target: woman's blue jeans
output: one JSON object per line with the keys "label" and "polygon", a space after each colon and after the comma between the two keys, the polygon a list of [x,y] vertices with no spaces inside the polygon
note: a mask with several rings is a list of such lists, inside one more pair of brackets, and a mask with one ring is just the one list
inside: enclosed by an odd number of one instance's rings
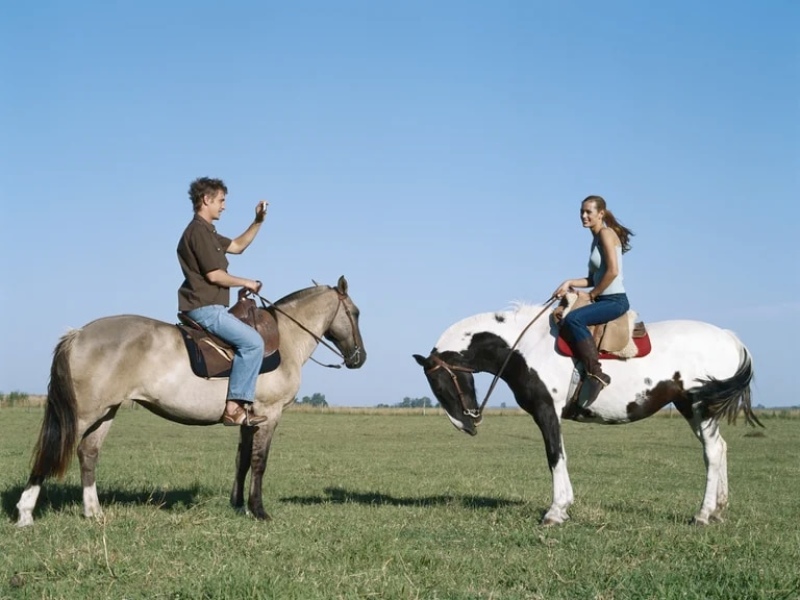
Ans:
{"label": "woman's blue jeans", "polygon": [[188,316],[206,330],[224,340],[233,346],[235,350],[229,381],[227,399],[253,403],[255,396],[256,382],[263,359],[264,349],[264,344],[260,335],[256,330],[229,313],[227,307],[220,305],[210,305],[186,312]]}
{"label": "woman's blue jeans", "polygon": [[570,311],[564,319],[561,327],[567,334],[566,341],[573,343],[592,336],[587,326],[610,322],[629,311],[629,301],[625,293],[598,296],[594,303]]}

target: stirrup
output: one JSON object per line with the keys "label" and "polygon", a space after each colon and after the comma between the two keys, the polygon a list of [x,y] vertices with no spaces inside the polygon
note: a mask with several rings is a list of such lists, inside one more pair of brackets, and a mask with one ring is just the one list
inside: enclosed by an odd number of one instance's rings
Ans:
{"label": "stirrup", "polygon": [[239,407],[233,415],[227,413],[223,413],[221,421],[224,426],[239,426],[254,427],[268,420],[267,416],[259,416],[255,415],[246,407],[239,405]]}
{"label": "stirrup", "polygon": [[581,384],[579,393],[582,397],[583,388],[588,385],[588,394],[582,402],[579,396],[577,404],[581,409],[585,409],[595,402],[601,391],[607,387],[610,384],[611,380],[609,376],[603,373],[596,375],[592,373],[587,373]]}

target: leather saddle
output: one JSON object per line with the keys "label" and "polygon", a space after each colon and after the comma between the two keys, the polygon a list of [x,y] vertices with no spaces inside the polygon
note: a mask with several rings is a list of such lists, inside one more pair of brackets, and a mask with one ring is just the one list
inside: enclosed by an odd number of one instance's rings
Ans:
{"label": "leather saddle", "polygon": [[[644,323],[636,320],[638,315],[632,309],[610,322],[589,327],[598,349],[600,359],[628,359],[646,356],[652,349],[650,338]],[[567,294],[553,311],[552,316],[555,323],[559,328],[556,345],[558,352],[566,356],[573,356],[572,350],[560,331],[561,322],[568,312],[586,305],[588,301],[573,294]]]}
{"label": "leather saddle", "polygon": [[[207,378],[222,378],[229,377],[234,353],[233,347],[222,339],[208,332],[184,313],[177,313],[180,323],[176,324],[181,333],[187,349],[192,369],[196,376]],[[258,331],[264,341],[264,354],[259,373],[265,373],[277,369],[281,361],[279,347],[279,332],[273,312],[265,307],[257,307],[249,291],[243,288],[239,291],[238,302],[231,307],[229,312]]]}

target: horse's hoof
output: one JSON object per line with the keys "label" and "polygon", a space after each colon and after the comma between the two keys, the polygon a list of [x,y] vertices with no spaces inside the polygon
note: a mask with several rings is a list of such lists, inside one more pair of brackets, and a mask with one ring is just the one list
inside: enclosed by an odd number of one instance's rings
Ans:
{"label": "horse's hoof", "polygon": [[541,527],[551,527],[561,525],[570,517],[567,516],[563,518],[559,518],[554,516],[546,515],[543,519],[541,523]]}
{"label": "horse's hoof", "polygon": [[555,519],[551,519],[549,518],[542,521],[541,526],[547,528],[557,526],[562,524],[562,522]]}
{"label": "horse's hoof", "polygon": [[717,523],[724,523],[724,517],[720,514],[714,514],[710,515],[709,520],[714,522]]}
{"label": "horse's hoof", "polygon": [[261,507],[255,508],[249,507],[247,513],[255,519],[262,521],[271,521],[272,519],[270,515]]}
{"label": "horse's hoof", "polygon": [[690,520],[690,524],[697,526],[708,526],[709,522],[707,518],[702,517],[698,515],[697,515]]}
{"label": "horse's hoof", "polygon": [[16,524],[17,527],[20,528],[32,526],[34,522],[32,516],[27,515],[23,516],[20,516]]}

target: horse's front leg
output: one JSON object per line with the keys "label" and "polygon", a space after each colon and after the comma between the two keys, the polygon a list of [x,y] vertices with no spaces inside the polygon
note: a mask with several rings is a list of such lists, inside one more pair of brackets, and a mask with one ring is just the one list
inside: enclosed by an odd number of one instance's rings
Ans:
{"label": "horse's front leg", "polygon": [[547,526],[558,525],[569,519],[568,510],[574,500],[574,496],[567,468],[567,459],[562,437],[559,417],[552,403],[542,399],[536,399],[528,405],[519,404],[532,415],[543,436],[549,468],[551,472],[553,485],[553,496],[552,503],[542,520],[542,525]]}
{"label": "horse's front leg", "polygon": [[244,510],[244,488],[247,474],[250,468],[253,445],[254,429],[249,427],[240,427],[240,439],[237,449],[235,478],[230,497],[230,502],[233,507],[238,510]]}
{"label": "horse's front leg", "polygon": [[547,526],[558,525],[569,519],[568,509],[574,501],[574,495],[567,468],[567,460],[566,453],[563,446],[563,438],[559,437],[560,443],[560,453],[556,462],[552,464],[549,457],[551,452],[548,449],[548,460],[551,472],[553,485],[553,500],[551,506],[543,518],[542,525]]}
{"label": "horse's front leg", "polygon": [[268,456],[274,432],[277,426],[278,418],[258,426],[254,432],[250,464],[252,469],[248,502],[249,512],[256,518],[260,520],[270,520],[270,516],[265,511],[262,498],[263,479],[266,469]]}

